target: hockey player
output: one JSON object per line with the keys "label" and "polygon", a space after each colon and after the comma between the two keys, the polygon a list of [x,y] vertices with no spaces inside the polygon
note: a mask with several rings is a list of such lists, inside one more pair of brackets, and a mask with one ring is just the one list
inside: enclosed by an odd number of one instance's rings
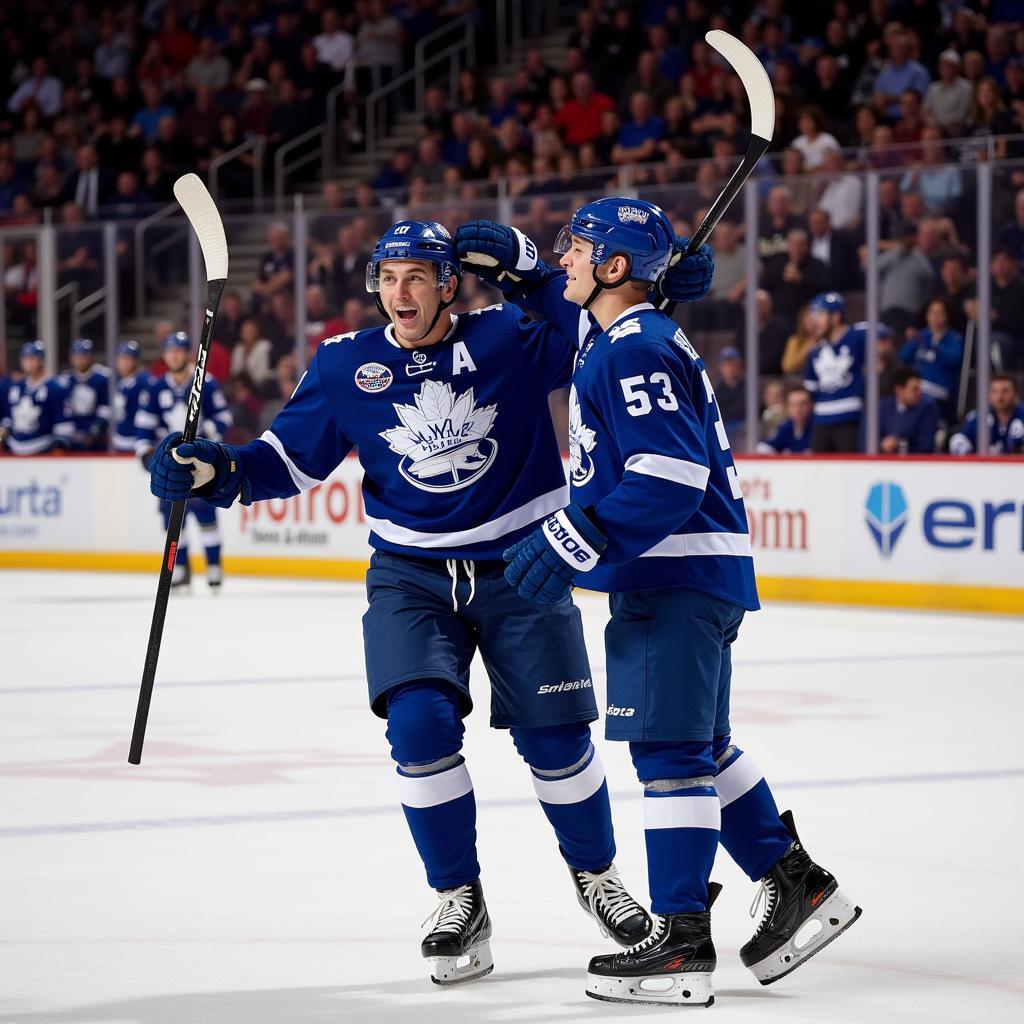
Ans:
{"label": "hockey player", "polygon": [[141,394],[152,386],[150,375],[139,369],[141,350],[137,341],[127,340],[120,343],[117,350],[116,369],[118,377],[114,397],[113,449],[119,452],[136,452],[138,436],[135,420]]}
{"label": "hockey player", "polygon": [[[144,466],[149,470],[157,444],[172,433],[179,436],[186,419],[188,401],[195,368],[191,362],[191,339],[181,331],[166,335],[162,344],[162,355],[167,371],[163,376],[150,380],[148,387],[140,389],[135,417],[136,447]],[[216,509],[204,500],[189,501],[186,511],[198,522],[207,564],[207,582],[213,593],[218,593],[222,584],[221,543]],[[232,419],[224,393],[215,379],[208,375],[202,397],[200,432],[208,438],[219,441],[231,425]],[[191,578],[187,540],[184,533],[177,549],[171,586],[188,590]],[[161,495],[160,510],[166,527],[169,520],[172,501]]]}
{"label": "hockey player", "polygon": [[808,355],[804,385],[814,397],[814,424],[812,432],[812,450],[817,453],[849,453],[858,451],[864,389],[865,331],[845,324],[846,306],[843,296],[836,292],[826,292],[815,296],[808,305],[808,317],[820,340]]}
{"label": "hockey player", "polygon": [[528,766],[543,811],[552,825],[581,905],[618,944],[628,947],[648,934],[651,919],[624,887],[613,864],[615,850],[606,779],[589,731],[597,712],[579,611],[568,596],[543,609],[506,586],[501,553],[567,500],[567,489],[547,402],[549,391],[567,385],[573,356],[558,332],[501,304],[457,316],[450,313],[461,283],[451,236],[441,224],[404,221],[390,227],[375,247],[365,280],[388,324],[323,340],[290,401],[261,438],[239,448],[203,441],[175,448],[181,436],[168,435],[152,460],[152,490],[167,500],[198,494],[221,506],[297,494],[322,482],[355,446],[364,471],[362,490],[374,553],[366,581],[369,606],[363,621],[369,700],[374,714],[387,720],[387,737],[397,769],[400,801],[429,882],[439,895],[421,951],[438,985],[468,981],[491,971],[491,926],[480,882],[472,783],[462,754],[463,718],[473,709],[468,667],[478,649],[490,681],[490,723],[506,730]]}
{"label": "hockey player", "polygon": [[67,393],[57,378],[45,374],[45,349],[40,341],[29,341],[22,345],[20,363],[24,376],[19,380],[10,381],[0,396],[0,438],[13,455],[36,455],[52,451],[65,451],[70,447],[74,429],[70,416]]}
{"label": "hockey player", "polygon": [[[1017,382],[1013,374],[999,373],[992,376],[988,391],[989,405],[987,419],[989,430],[989,451],[991,455],[1021,454],[1024,450],[1024,403],[1020,402]],[[950,439],[950,453],[954,455],[968,455],[977,451],[978,425],[977,410],[969,412],[964,422]]]}
{"label": "hockey player", "polygon": [[71,371],[61,376],[61,384],[67,392],[74,432],[72,450],[88,452],[106,451],[108,446],[108,434],[112,416],[111,395],[111,370],[95,362],[95,345],[89,338],[77,338],[71,343],[70,350]]}
{"label": "hockey player", "polygon": [[[707,369],[680,329],[645,300],[673,256],[674,234],[665,214],[652,203],[608,197],[579,209],[555,242],[565,273],[553,272],[523,251],[536,252],[533,244],[498,224],[469,225],[459,231],[458,252],[468,265],[516,269],[522,300],[580,344],[570,396],[570,502],[506,551],[508,581],[524,596],[542,603],[563,600],[574,582],[610,594],[611,620],[606,628],[607,738],[627,741],[644,794],[649,881],[655,924],[649,937],[627,951],[590,960],[587,990],[594,998],[616,1001],[711,1005],[716,956],[710,933],[710,909],[719,888],[708,880],[719,840],[760,889],[766,912],[740,957],[764,985],[793,970],[849,926],[860,912],[838,891],[834,877],[811,861],[798,839],[791,815],[779,815],[769,787],[748,755],[732,744],[729,720],[731,649],[746,611],[759,608],[741,489]],[[813,918],[818,934],[796,945],[798,930]]]}
{"label": "hockey player", "polygon": [[[821,339],[808,355],[804,385],[814,398],[812,438],[812,450],[816,453],[856,453],[860,447],[863,404],[867,323],[861,322],[851,326],[845,322],[846,302],[839,292],[825,292],[814,297],[808,305],[809,320]],[[879,337],[889,337],[889,331],[885,325],[878,325]]]}

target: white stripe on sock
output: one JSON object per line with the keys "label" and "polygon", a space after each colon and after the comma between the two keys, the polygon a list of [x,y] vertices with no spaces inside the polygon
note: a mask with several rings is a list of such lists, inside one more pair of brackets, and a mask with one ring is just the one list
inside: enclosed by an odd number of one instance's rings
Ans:
{"label": "white stripe on sock", "polygon": [[757,785],[763,777],[759,767],[747,753],[741,752],[737,758],[715,777],[715,787],[718,793],[721,806],[725,807],[741,797]]}
{"label": "white stripe on sock", "polygon": [[557,779],[544,779],[532,774],[533,783],[538,799],[545,803],[562,805],[580,802],[588,798],[598,791],[605,780],[605,773],[596,750],[588,766],[576,775]]}
{"label": "white stripe on sock", "polygon": [[720,805],[716,796],[683,796],[655,797],[647,795],[644,800],[645,829],[698,828],[720,830]]}
{"label": "white stripe on sock", "polygon": [[403,805],[412,808],[424,808],[436,806],[456,799],[472,792],[472,784],[466,765],[462,763],[448,770],[432,775],[411,777],[398,774],[400,800]]}

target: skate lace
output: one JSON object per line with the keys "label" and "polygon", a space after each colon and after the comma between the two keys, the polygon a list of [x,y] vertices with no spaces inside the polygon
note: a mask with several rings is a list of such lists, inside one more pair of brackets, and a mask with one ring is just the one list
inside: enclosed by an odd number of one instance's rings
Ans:
{"label": "skate lace", "polygon": [[[591,912],[599,924],[603,934],[609,938],[609,933],[604,924],[605,919],[614,927],[638,911],[640,907],[625,889],[614,866],[604,871],[596,873],[580,870],[576,872],[583,887],[583,896],[588,902]],[[599,905],[604,908],[604,913],[599,909]]]}
{"label": "skate lace", "polygon": [[661,939],[665,933],[667,920],[664,916],[651,914],[652,926],[651,931],[647,937],[626,950],[627,954],[640,953],[656,945]]}
{"label": "skate lace", "polygon": [[468,923],[473,907],[472,886],[465,885],[441,894],[440,902],[422,923],[421,927],[431,926],[431,932],[452,932],[456,933]]}
{"label": "skate lace", "polygon": [[758,909],[763,899],[764,903],[763,916],[755,933],[755,938],[762,932],[768,921],[774,908],[777,898],[777,890],[775,882],[770,876],[766,876],[762,881],[750,909],[750,917],[755,918],[758,913]]}

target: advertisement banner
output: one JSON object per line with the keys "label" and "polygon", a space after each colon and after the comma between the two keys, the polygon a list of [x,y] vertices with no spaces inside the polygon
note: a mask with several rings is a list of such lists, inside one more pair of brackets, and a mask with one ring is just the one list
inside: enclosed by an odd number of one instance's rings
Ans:
{"label": "advertisement banner", "polygon": [[[738,459],[760,589],[763,598],[1024,612],[1024,460],[769,458]],[[0,566],[150,571],[163,546],[164,529],[144,473],[136,458],[7,458],[0,460]],[[235,506],[219,513],[226,572],[353,579],[361,578],[370,552],[360,488],[362,472],[357,460],[349,457],[324,483],[294,498]],[[193,556],[202,569],[198,530],[186,521]]]}

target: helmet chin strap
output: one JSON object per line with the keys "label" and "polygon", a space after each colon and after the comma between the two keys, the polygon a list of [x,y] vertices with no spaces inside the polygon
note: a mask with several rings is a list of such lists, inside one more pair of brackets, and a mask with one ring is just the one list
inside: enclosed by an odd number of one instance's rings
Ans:
{"label": "helmet chin strap", "polygon": [[591,305],[603,290],[611,290],[620,287],[631,279],[627,275],[614,284],[609,284],[601,280],[597,274],[601,264],[591,264],[594,268],[593,274],[595,283],[593,288],[588,297],[581,305],[582,310],[588,311]]}

